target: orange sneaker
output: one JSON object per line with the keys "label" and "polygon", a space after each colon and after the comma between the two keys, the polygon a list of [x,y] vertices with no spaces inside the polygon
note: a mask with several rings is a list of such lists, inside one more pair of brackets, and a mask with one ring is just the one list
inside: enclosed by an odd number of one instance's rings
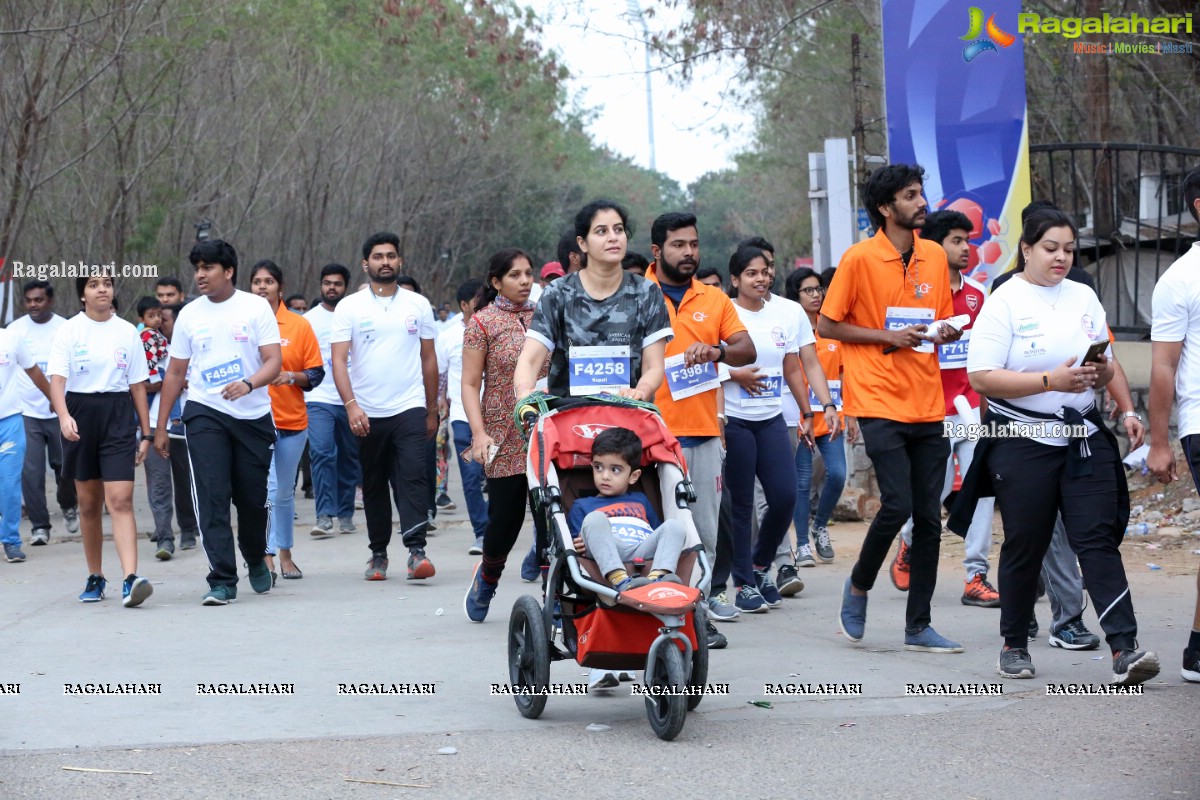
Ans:
{"label": "orange sneaker", "polygon": [[962,604],[990,608],[1000,606],[1000,597],[998,591],[986,580],[986,574],[980,573],[973,576],[971,580],[965,583],[964,593],[961,598]]}
{"label": "orange sneaker", "polygon": [[895,587],[900,591],[905,592],[909,591],[910,576],[909,553],[910,549],[900,537],[899,549],[890,566],[890,576]]}

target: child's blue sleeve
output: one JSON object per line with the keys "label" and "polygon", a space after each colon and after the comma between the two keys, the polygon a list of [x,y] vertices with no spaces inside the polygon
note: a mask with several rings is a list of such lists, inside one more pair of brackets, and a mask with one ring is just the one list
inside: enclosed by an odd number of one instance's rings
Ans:
{"label": "child's blue sleeve", "polygon": [[583,497],[574,503],[568,514],[567,519],[568,527],[573,538],[577,538],[580,534],[584,518],[587,512],[585,508],[585,503]]}

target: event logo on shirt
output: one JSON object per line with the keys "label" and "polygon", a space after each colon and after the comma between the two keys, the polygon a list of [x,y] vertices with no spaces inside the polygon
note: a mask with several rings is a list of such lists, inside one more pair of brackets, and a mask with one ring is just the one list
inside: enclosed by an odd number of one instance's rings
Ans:
{"label": "event logo on shirt", "polygon": [[1096,339],[1096,326],[1095,322],[1091,316],[1085,313],[1081,318],[1081,327],[1086,336],[1090,339]]}
{"label": "event logo on shirt", "polygon": [[977,295],[973,294],[968,294],[966,298],[966,304],[969,310],[973,312],[978,308],[979,303],[979,299]]}
{"label": "event logo on shirt", "polygon": [[836,352],[838,348],[837,343],[832,341],[827,344],[827,350],[830,352]]}
{"label": "event logo on shirt", "polygon": [[693,313],[693,320],[700,323],[704,322],[708,315],[701,311],[697,311]]}
{"label": "event logo on shirt", "polygon": [[236,321],[231,324],[231,332],[235,341],[240,342],[248,342],[249,337],[247,321]]}
{"label": "event logo on shirt", "polygon": [[782,328],[778,327],[774,327],[771,331],[771,336],[774,343],[777,348],[782,348],[786,346],[786,335]]}
{"label": "event logo on shirt", "polygon": [[1046,354],[1046,349],[1037,347],[1037,339],[1031,339],[1025,352],[1024,355],[1031,358],[1041,356]]}
{"label": "event logo on shirt", "polygon": [[123,370],[127,369],[129,365],[128,351],[124,348],[117,348],[114,352],[114,358],[117,368]]}
{"label": "event logo on shirt", "polygon": [[410,335],[418,333],[418,324],[416,316],[411,315],[407,317],[405,322],[407,331]]}

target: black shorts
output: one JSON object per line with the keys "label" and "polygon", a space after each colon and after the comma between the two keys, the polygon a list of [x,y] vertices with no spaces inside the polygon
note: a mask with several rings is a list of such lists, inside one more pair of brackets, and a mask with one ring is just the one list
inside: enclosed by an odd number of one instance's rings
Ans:
{"label": "black shorts", "polygon": [[129,392],[115,392],[90,394],[66,392],[67,410],[76,423],[79,436],[78,442],[63,440],[63,477],[79,481],[98,480],[111,481],[134,481],[138,428],[135,409]]}

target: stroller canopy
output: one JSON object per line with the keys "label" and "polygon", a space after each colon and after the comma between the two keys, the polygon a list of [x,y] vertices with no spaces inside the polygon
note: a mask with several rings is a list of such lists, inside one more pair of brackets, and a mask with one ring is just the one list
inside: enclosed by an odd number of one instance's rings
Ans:
{"label": "stroller canopy", "polygon": [[530,437],[529,450],[531,462],[537,466],[538,474],[544,476],[549,462],[562,470],[591,465],[592,442],[599,433],[609,428],[622,427],[631,430],[639,436],[643,445],[642,466],[663,462],[676,464],[681,470],[685,469],[682,449],[659,415],[644,407],[599,401],[568,401],[539,419],[536,432]]}

